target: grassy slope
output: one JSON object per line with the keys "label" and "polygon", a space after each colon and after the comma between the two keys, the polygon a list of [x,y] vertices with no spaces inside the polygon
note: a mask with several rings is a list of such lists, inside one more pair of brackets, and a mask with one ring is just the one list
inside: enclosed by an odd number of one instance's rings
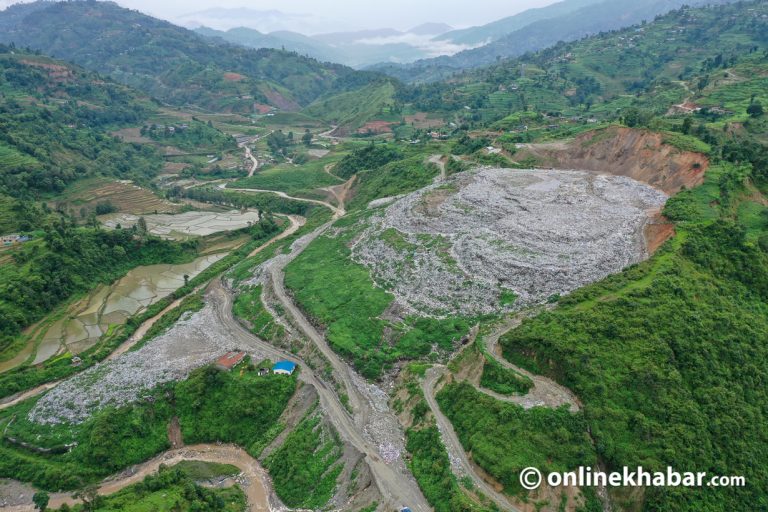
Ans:
{"label": "grassy slope", "polygon": [[676,197],[669,206],[670,214],[682,221],[677,237],[647,262],[581,290],[564,299],[558,309],[528,321],[502,339],[505,356],[533,370],[546,373],[572,389],[585,403],[585,415],[601,458],[614,468],[626,465],[658,469],[669,465],[682,470],[709,471],[714,474],[745,475],[750,483],[745,490],[707,488],[703,490],[647,489],[644,510],[750,510],[767,504],[760,490],[768,479],[765,469],[750,462],[768,457],[768,439],[762,427],[768,417],[768,397],[761,382],[768,377],[768,307],[768,255],[746,239],[746,228],[727,220],[712,221],[719,215],[730,217],[729,209],[713,210],[710,199],[717,196],[717,184],[726,182],[721,176],[738,168],[715,167],[712,173],[722,178]]}
{"label": "grassy slope", "polygon": [[327,158],[313,161],[299,167],[289,164],[284,164],[261,171],[251,177],[238,180],[230,184],[229,188],[246,188],[281,191],[289,195],[303,197],[314,197],[318,196],[316,189],[324,187],[340,185],[342,181],[324,172],[324,167],[336,160]]}
{"label": "grassy slope", "polygon": [[345,93],[325,99],[318,100],[304,110],[305,113],[328,122],[334,125],[341,127],[347,131],[354,131],[372,119],[383,118],[388,110],[388,106],[392,104],[395,89],[392,83],[388,81],[383,83],[374,83],[355,91]]}
{"label": "grassy slope", "polygon": [[[422,318],[408,318],[403,322],[393,323],[379,318],[394,300],[392,295],[374,285],[367,268],[352,261],[348,245],[363,224],[356,224],[361,218],[360,213],[341,220],[336,226],[348,228],[337,236],[323,236],[317,239],[286,267],[286,284],[299,305],[321,324],[327,326],[326,336],[333,349],[352,360],[357,368],[368,377],[378,377],[382,370],[398,360],[425,357],[431,352],[434,343],[444,350],[452,349],[453,342],[465,333],[469,326],[465,319],[437,320]],[[391,332],[385,337],[386,327],[392,327]]]}
{"label": "grassy slope", "polygon": [[334,435],[320,425],[320,418],[307,416],[289,435],[282,446],[267,458],[265,465],[269,471],[275,486],[275,491],[286,505],[293,508],[320,509],[326,505],[333,495],[338,477],[343,468],[343,464],[336,464],[342,453],[341,443]]}

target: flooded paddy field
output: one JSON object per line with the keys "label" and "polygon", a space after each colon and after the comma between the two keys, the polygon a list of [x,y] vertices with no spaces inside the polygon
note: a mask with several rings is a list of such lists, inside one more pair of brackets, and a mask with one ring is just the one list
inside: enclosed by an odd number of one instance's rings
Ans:
{"label": "flooded paddy field", "polygon": [[220,253],[201,257],[187,264],[165,264],[137,267],[121,279],[109,286],[100,286],[87,297],[75,304],[67,315],[51,324],[43,335],[34,358],[33,364],[39,364],[62,352],[80,353],[96,344],[101,336],[109,330],[110,326],[121,325],[129,318],[143,311],[148,307],[169,295],[184,285],[184,275],[193,278],[214,263],[224,257],[227,253]]}
{"label": "flooded paddy field", "polygon": [[[255,210],[248,210],[244,212],[234,210],[226,212],[193,211],[174,215],[161,214],[144,216],[149,232],[160,237],[176,240],[210,235],[215,233],[232,231],[244,228],[259,221],[259,213]],[[130,228],[138,222],[139,216],[128,214],[117,214],[104,217],[103,223],[106,227],[114,229],[119,225],[123,228]]]}

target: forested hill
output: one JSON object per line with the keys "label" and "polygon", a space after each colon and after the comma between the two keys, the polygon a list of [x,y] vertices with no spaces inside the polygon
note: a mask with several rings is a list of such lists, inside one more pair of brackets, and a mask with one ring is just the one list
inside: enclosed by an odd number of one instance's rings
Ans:
{"label": "forested hill", "polygon": [[543,19],[535,20],[483,46],[463,51],[452,56],[446,56],[428,59],[405,65],[384,65],[371,67],[407,82],[421,82],[443,78],[463,69],[471,69],[491,64],[500,59],[520,56],[526,53],[540,50],[562,42],[575,41],[587,36],[619,29],[646,21],[651,22],[655,17],[684,6],[692,6],[713,5],[727,3],[732,0],[607,0]]}
{"label": "forested hill", "polygon": [[425,110],[461,111],[470,106],[466,114],[473,122],[486,125],[495,121],[504,121],[499,127],[510,128],[521,124],[521,119],[532,112],[547,113],[552,117],[585,115],[610,119],[625,108],[636,107],[663,114],[674,105],[688,99],[701,102],[701,106],[716,107],[742,114],[750,101],[765,94],[765,70],[768,59],[768,3],[756,0],[705,8],[681,8],[647,23],[569,43],[560,43],[550,48],[455,77],[450,81],[399,89],[399,100]]}
{"label": "forested hill", "polygon": [[252,50],[209,40],[191,31],[119,6],[110,2],[81,1],[52,3],[40,2],[13,6],[0,13],[0,42],[37,49],[48,55],[76,63],[143,91],[154,97],[175,105],[192,104],[216,110],[251,111],[254,102],[268,104],[285,109],[297,109],[323,95],[353,89],[375,78],[374,74],[355,71],[342,65],[326,64],[288,52],[267,49]]}
{"label": "forested hill", "polygon": [[47,213],[41,210],[35,200],[50,198],[78,179],[95,176],[106,176],[143,182],[154,176],[162,167],[162,159],[153,147],[123,143],[107,133],[111,129],[144,121],[156,108],[152,101],[119,84],[115,84],[81,68],[26,51],[0,45],[0,232],[29,231],[43,224]]}
{"label": "forested hill", "polygon": [[96,173],[140,181],[155,172],[160,165],[153,149],[121,143],[105,132],[110,128],[142,122],[156,107],[148,98],[142,97],[123,85],[111,83],[92,73],[77,67],[39,55],[0,45],[0,200],[3,195],[26,198],[62,191],[66,185],[77,179]]}

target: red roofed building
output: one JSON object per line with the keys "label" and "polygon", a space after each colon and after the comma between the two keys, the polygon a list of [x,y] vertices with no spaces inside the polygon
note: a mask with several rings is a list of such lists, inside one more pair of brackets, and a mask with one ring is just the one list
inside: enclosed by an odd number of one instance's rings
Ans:
{"label": "red roofed building", "polygon": [[236,352],[232,351],[222,356],[216,361],[215,366],[218,369],[225,371],[229,371],[237,365],[243,360],[246,355],[246,352]]}

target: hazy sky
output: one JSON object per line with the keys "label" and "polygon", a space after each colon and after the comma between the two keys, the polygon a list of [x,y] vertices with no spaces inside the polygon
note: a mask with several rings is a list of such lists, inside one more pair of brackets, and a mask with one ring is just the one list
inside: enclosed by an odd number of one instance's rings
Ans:
{"label": "hazy sky", "polygon": [[[363,28],[378,28],[387,27],[403,29],[426,22],[444,22],[456,27],[463,27],[487,23],[532,7],[538,7],[553,3],[557,0],[387,0],[376,2],[362,0],[186,0],[182,1],[166,0],[118,0],[118,4],[176,22],[180,16],[214,7],[236,8],[241,7],[257,10],[277,10],[294,16],[281,20],[275,20],[275,30],[286,29],[282,24],[295,20],[294,30],[302,32],[325,32]],[[17,2],[16,0],[0,0],[0,8]]]}

